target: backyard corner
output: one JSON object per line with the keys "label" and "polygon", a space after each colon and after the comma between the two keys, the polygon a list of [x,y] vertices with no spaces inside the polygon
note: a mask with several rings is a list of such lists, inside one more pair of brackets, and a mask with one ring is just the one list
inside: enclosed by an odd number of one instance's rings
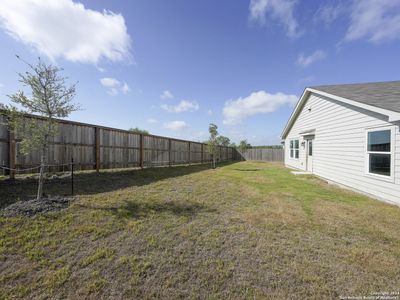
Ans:
{"label": "backyard corner", "polygon": [[[67,209],[33,217],[0,218],[0,298],[159,298],[166,299],[187,298],[226,299],[233,298],[316,299],[360,295],[381,291],[392,291],[400,282],[400,212],[399,208],[332,186],[313,176],[295,176],[280,163],[237,162],[223,164],[215,170],[203,165],[181,167],[93,172],[81,172],[76,175],[76,187],[78,198]],[[34,194],[36,181],[21,180],[12,186],[0,180],[0,203],[8,203],[23,193]],[[67,193],[69,188],[66,182],[59,180],[45,185],[48,193]]]}

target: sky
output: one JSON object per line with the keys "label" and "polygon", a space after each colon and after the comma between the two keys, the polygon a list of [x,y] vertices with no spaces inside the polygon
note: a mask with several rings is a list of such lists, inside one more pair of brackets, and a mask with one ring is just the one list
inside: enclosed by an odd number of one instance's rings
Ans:
{"label": "sky", "polygon": [[28,67],[14,56],[20,55],[24,60],[35,63],[38,57],[64,69],[62,74],[69,77],[69,84],[77,82],[77,94],[74,101],[80,104],[81,110],[70,115],[71,120],[125,129],[136,127],[148,130],[152,134],[202,141],[207,140],[209,123],[217,123],[220,134],[228,136],[234,143],[246,138],[252,145],[280,144],[280,134],[305,87],[315,85],[399,80],[400,64],[400,0],[348,0],[344,1],[296,0],[209,0],[193,1],[181,0],[83,1],[61,0],[0,0],[0,103],[10,103],[8,96],[23,88],[18,80],[18,72],[25,72]]}

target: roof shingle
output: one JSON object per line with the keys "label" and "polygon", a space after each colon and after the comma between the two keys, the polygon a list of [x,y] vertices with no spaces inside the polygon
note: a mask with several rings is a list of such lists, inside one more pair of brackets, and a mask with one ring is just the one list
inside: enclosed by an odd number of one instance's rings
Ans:
{"label": "roof shingle", "polygon": [[310,87],[310,88],[331,94],[351,100],[377,107],[397,112],[400,112],[400,81],[392,81],[388,82],[383,82],[367,83],[353,84],[331,85],[325,85]]}

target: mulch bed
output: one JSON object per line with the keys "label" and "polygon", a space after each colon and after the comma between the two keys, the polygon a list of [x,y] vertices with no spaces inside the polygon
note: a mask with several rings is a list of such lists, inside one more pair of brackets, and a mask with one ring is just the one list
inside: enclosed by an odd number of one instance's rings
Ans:
{"label": "mulch bed", "polygon": [[35,199],[24,201],[20,201],[12,204],[6,207],[0,211],[0,215],[4,217],[33,216],[50,212],[57,211],[67,208],[72,201],[76,200],[77,197],[67,196],[53,196],[51,197],[43,198],[40,200]]}

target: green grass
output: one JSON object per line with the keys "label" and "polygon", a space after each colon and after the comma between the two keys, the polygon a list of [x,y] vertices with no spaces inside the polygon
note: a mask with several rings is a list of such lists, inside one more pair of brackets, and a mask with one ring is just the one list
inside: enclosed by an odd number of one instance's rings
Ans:
{"label": "green grass", "polygon": [[[0,299],[27,298],[108,298],[165,299],[188,298],[217,299],[257,299],[261,298],[282,299],[292,298],[306,299],[336,298],[340,296],[363,296],[380,291],[395,292],[400,285],[400,209],[396,207],[330,185],[312,176],[294,176],[280,164],[268,163],[241,162],[222,166],[214,171],[205,166],[197,166],[78,174],[76,185],[79,200],[65,210],[31,218],[0,218]],[[4,205],[19,197],[24,198],[35,193],[35,183],[27,180],[12,185],[3,180],[0,184],[0,200]],[[61,180],[45,186],[48,194],[68,194],[69,184]]]}

